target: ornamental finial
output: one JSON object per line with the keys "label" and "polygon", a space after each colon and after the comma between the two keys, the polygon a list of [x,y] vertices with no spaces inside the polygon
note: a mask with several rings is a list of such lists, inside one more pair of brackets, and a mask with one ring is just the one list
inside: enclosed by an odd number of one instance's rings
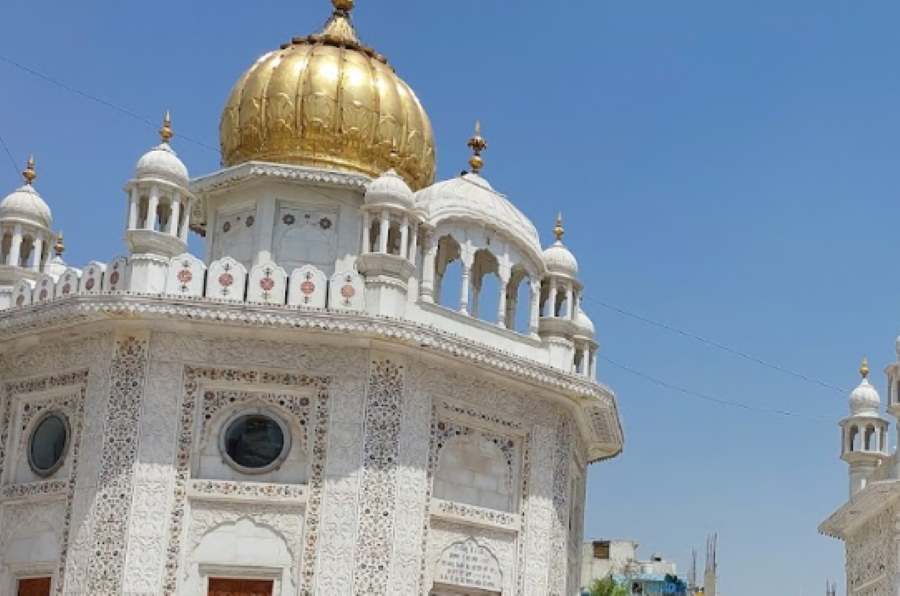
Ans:
{"label": "ornamental finial", "polygon": [[27,161],[25,170],[21,173],[27,185],[31,185],[37,176],[35,168],[35,163],[34,156],[30,155]]}
{"label": "ornamental finial", "polygon": [[355,4],[354,0],[332,0],[332,4],[335,10],[345,13],[349,13],[353,9]]}
{"label": "ornamental finial", "polygon": [[481,135],[480,121],[476,120],[474,135],[467,141],[467,146],[472,149],[473,153],[468,162],[471,168],[473,173],[479,173],[485,164],[481,156],[481,152],[487,148],[487,142]]}
{"label": "ornamental finial", "polygon": [[54,249],[55,255],[61,257],[65,250],[64,240],[62,230],[57,235],[56,241],[54,245]]}
{"label": "ornamental finial", "polygon": [[159,132],[162,142],[168,144],[174,135],[174,133],[171,124],[172,124],[170,112],[167,110],[164,116],[162,126]]}
{"label": "ornamental finial", "polygon": [[861,363],[859,370],[860,375],[863,379],[867,379],[870,371],[867,358],[865,356]]}
{"label": "ornamental finial", "polygon": [[553,229],[553,232],[557,240],[561,242],[565,232],[563,225],[562,216],[560,211],[557,215],[555,225]]}

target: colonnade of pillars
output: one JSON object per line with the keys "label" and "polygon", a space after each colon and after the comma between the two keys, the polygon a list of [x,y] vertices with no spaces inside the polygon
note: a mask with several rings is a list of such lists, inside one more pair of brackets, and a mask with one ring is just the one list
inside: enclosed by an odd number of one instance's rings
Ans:
{"label": "colonnade of pillars", "polygon": [[21,224],[15,224],[11,230],[6,230],[0,237],[2,241],[2,263],[8,266],[28,268],[35,272],[40,272],[43,265],[44,247],[49,245],[50,237],[40,232],[35,233],[25,229]]}
{"label": "colonnade of pillars", "polygon": [[419,223],[410,220],[409,216],[404,213],[392,216],[391,210],[386,209],[375,213],[364,211],[363,218],[362,253],[394,254],[406,258],[415,266],[417,261],[419,228]]}
{"label": "colonnade of pillars", "polygon": [[[146,199],[146,205],[142,204],[142,198],[140,190],[137,186],[133,186],[129,193],[128,230],[148,230],[162,232],[178,238],[183,242],[187,242],[187,236],[189,227],[190,201],[185,199],[180,192],[174,191],[169,195],[164,195],[158,186],[152,185]],[[165,208],[165,212],[161,212],[161,208]]]}
{"label": "colonnade of pillars", "polygon": [[580,374],[592,378],[596,378],[597,349],[595,344],[587,342],[580,342],[576,341],[575,346],[575,352],[573,369],[576,374]]}

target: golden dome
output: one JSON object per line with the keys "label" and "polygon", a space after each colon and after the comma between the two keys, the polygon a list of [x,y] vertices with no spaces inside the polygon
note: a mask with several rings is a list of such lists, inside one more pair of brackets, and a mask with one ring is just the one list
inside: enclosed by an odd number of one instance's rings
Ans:
{"label": "golden dome", "polygon": [[397,76],[384,57],[359,42],[348,15],[354,3],[348,0],[331,0],[335,8],[322,33],[299,38],[263,56],[237,81],[221,117],[220,134],[223,162],[227,166],[253,160],[321,167],[361,173],[375,177],[392,168],[415,190],[433,183],[435,169],[435,153],[433,133],[428,115],[409,86]]}

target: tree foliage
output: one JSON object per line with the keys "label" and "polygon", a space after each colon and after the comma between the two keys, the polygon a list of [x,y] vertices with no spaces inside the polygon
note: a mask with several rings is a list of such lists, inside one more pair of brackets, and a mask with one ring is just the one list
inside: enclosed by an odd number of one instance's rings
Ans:
{"label": "tree foliage", "polygon": [[610,577],[596,580],[590,585],[589,592],[590,596],[628,596],[628,592],[625,586],[620,584]]}

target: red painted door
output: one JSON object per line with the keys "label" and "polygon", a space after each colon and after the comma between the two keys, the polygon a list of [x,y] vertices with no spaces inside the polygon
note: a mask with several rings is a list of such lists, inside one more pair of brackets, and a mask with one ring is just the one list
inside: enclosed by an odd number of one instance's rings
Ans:
{"label": "red painted door", "polygon": [[17,592],[17,596],[50,596],[51,586],[51,578],[46,577],[40,578],[30,578],[18,580]]}
{"label": "red painted door", "polygon": [[274,584],[273,580],[254,580],[238,579],[210,578],[209,583],[208,596],[272,596],[273,592]]}

